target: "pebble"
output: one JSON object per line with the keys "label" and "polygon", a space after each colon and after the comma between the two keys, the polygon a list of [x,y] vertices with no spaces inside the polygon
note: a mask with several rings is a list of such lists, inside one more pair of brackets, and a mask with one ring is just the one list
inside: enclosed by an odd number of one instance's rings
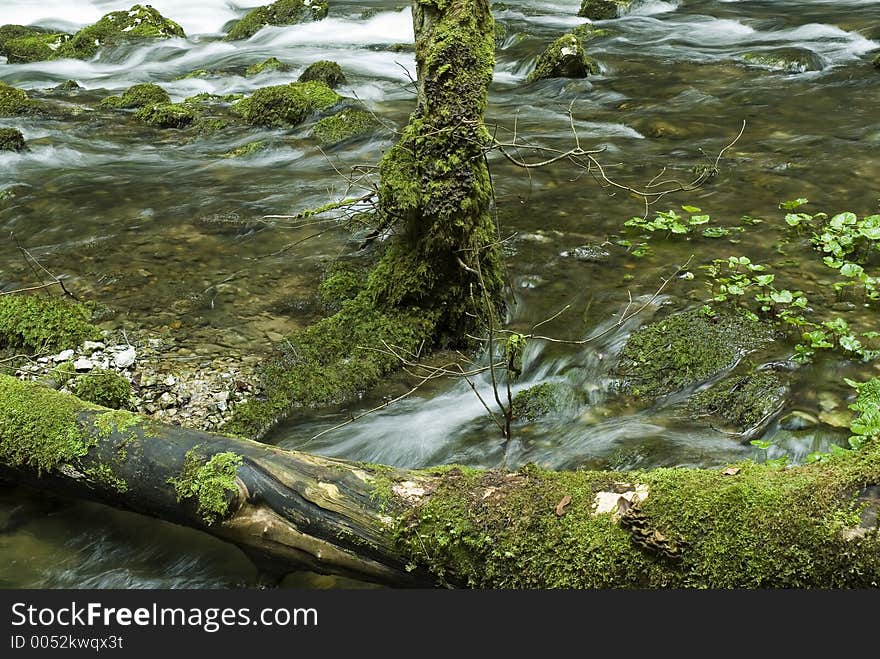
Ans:
{"label": "pebble", "polygon": [[85,341],[83,344],[83,350],[86,352],[91,352],[100,351],[105,349],[105,345],[103,342]]}
{"label": "pebble", "polygon": [[79,357],[74,363],[74,370],[78,372],[84,372],[92,370],[95,366],[93,362],[89,359],[84,357]]}
{"label": "pebble", "polygon": [[115,366],[118,368],[126,368],[134,364],[136,357],[136,351],[134,347],[129,346],[121,352],[118,353],[114,359]]}
{"label": "pebble", "polygon": [[61,352],[51,358],[55,362],[64,362],[69,360],[75,355],[75,350],[69,349]]}

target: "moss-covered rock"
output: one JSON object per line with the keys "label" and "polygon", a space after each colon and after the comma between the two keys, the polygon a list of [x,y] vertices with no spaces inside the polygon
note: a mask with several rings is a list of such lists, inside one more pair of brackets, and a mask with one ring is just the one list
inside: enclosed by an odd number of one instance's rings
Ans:
{"label": "moss-covered rock", "polygon": [[56,85],[53,89],[54,91],[65,92],[75,92],[81,90],[82,88],[75,80],[70,79]]}
{"label": "moss-covered rock", "polygon": [[580,39],[582,43],[588,42],[593,40],[610,36],[616,32],[607,28],[601,28],[591,23],[585,23],[576,27],[572,31],[573,34]]}
{"label": "moss-covered rock", "polygon": [[323,144],[335,144],[346,140],[370,134],[382,126],[371,113],[357,108],[347,108],[335,114],[319,120],[313,128],[312,135]]}
{"label": "moss-covered rock", "polygon": [[265,149],[268,145],[266,141],[253,141],[221,154],[221,157],[228,158],[236,158],[245,157],[253,154]]}
{"label": "moss-covered rock", "polygon": [[184,128],[192,124],[196,121],[198,114],[194,108],[184,103],[166,103],[149,105],[141,108],[135,115],[138,120],[157,128]]}
{"label": "moss-covered rock", "polygon": [[880,69],[880,54],[879,54],[875,56],[874,57],[872,61],[874,67],[878,69]]}
{"label": "moss-covered rock", "polygon": [[765,427],[776,413],[782,410],[790,391],[788,373],[769,368],[742,375],[730,375],[691,397],[685,409],[691,418],[707,417],[719,420],[740,432],[751,434]]}
{"label": "moss-covered rock", "polygon": [[327,15],[329,6],[326,0],[278,0],[272,4],[254,9],[233,25],[225,39],[230,40],[236,40],[249,38],[268,25],[279,26],[296,24],[324,19]]}
{"label": "moss-covered rock", "polygon": [[0,55],[6,56],[9,63],[26,63],[54,59],[61,45],[69,39],[70,35],[35,27],[14,25],[5,25],[0,28]]}
{"label": "moss-covered rock", "polygon": [[824,66],[821,58],[815,53],[810,50],[801,48],[780,48],[766,51],[747,52],[741,58],[747,64],[782,72],[791,73],[799,73],[822,70]]}
{"label": "moss-covered rock", "polygon": [[21,152],[27,149],[25,140],[21,132],[16,129],[8,128],[0,128],[0,151],[6,151]]}
{"label": "moss-covered rock", "polygon": [[250,124],[279,127],[298,125],[314,112],[331,107],[341,99],[331,88],[321,82],[305,82],[267,87],[256,90],[251,96],[234,104],[233,109]]}
{"label": "moss-covered rock", "polygon": [[163,16],[151,6],[138,4],[126,11],[117,11],[106,14],[98,22],[79,31],[63,43],[55,52],[55,57],[82,59],[91,59],[101,48],[115,46],[142,39],[164,39],[176,37],[185,38],[185,33],[181,26]]}
{"label": "moss-covered rock", "polygon": [[100,332],[91,322],[92,313],[85,305],[70,301],[64,298],[34,295],[0,295],[0,348],[11,348],[28,350],[34,352],[42,350],[60,350],[78,347],[84,340],[100,338]]}
{"label": "moss-covered rock", "polygon": [[195,105],[229,104],[244,98],[244,94],[239,93],[223,94],[215,94],[204,92],[185,98],[184,104]]}
{"label": "moss-covered rock", "polygon": [[272,57],[261,62],[252,65],[247,68],[245,72],[245,76],[250,77],[255,76],[268,71],[275,71],[284,72],[289,71],[291,67],[274,57]]}
{"label": "moss-covered rock", "polygon": [[130,409],[132,394],[130,383],[126,378],[112,370],[102,369],[96,369],[87,373],[76,375],[68,381],[67,386],[79,399],[112,409]]}
{"label": "moss-covered rock", "polygon": [[538,58],[535,69],[527,78],[527,82],[550,78],[581,78],[599,73],[599,66],[586,53],[580,40],[573,34],[565,34],[548,47]]}
{"label": "moss-covered rock", "polygon": [[534,421],[558,410],[560,406],[560,385],[548,382],[544,382],[517,393],[513,399],[513,418]]}
{"label": "moss-covered rock", "polygon": [[8,117],[32,114],[38,112],[39,104],[29,98],[26,92],[6,84],[0,81],[0,117]]}
{"label": "moss-covered rock", "polygon": [[321,82],[331,88],[335,88],[342,84],[346,84],[347,80],[341,68],[338,63],[327,60],[320,60],[309,65],[297,79],[301,82]]}
{"label": "moss-covered rock", "polygon": [[593,20],[602,20],[613,19],[617,17],[632,5],[633,0],[583,0],[578,15]]}
{"label": "moss-covered rock", "polygon": [[120,96],[111,96],[106,98],[101,101],[100,106],[122,109],[128,109],[141,108],[148,105],[159,104],[169,104],[171,100],[167,92],[160,86],[150,83],[145,83],[132,86],[128,89]]}
{"label": "moss-covered rock", "polygon": [[630,394],[648,401],[705,381],[734,366],[743,356],[768,344],[773,338],[772,328],[739,313],[726,311],[708,316],[699,309],[675,314],[649,324],[633,333],[623,349],[617,371],[624,378],[623,389]]}

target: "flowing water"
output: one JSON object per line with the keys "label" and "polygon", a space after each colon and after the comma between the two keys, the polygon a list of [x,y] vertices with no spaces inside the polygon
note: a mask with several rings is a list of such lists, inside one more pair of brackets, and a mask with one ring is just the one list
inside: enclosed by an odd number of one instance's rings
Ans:
{"label": "flowing water", "polygon": [[[491,160],[510,278],[508,327],[524,332],[568,305],[568,310],[540,328],[544,335],[573,342],[602,332],[601,338],[581,345],[531,341],[514,392],[541,382],[561,382],[572,394],[559,411],[540,421],[516,425],[510,463],[535,462],[555,468],[644,468],[661,465],[716,466],[742,459],[765,459],[762,451],[685,417],[679,396],[639,408],[615,395],[614,362],[629,333],[661,309],[694,307],[704,295],[698,264],[737,253],[777,266],[779,280],[820,300],[828,295],[830,273],[806,248],[783,255],[780,201],[807,196],[812,211],[877,213],[880,175],[880,73],[869,61],[880,45],[880,2],[873,0],[641,1],[627,16],[598,24],[611,33],[586,45],[602,72],[585,80],[558,79],[524,83],[539,53],[551,40],[587,21],[577,17],[577,1],[510,0],[493,11],[507,29],[499,48],[487,119],[501,141],[521,140],[556,149],[599,147],[607,176],[628,186],[642,188],[666,167],[665,178],[688,179],[694,166],[710,164],[747,122],[743,136],[719,159],[719,175],[699,190],[668,196],[659,206],[699,205],[719,226],[748,229],[719,239],[651,240],[652,252],[640,258],[618,244],[624,220],[644,212],[641,201],[623,190],[601,186],[592,175],[564,164],[525,171],[494,153]],[[21,129],[32,148],[26,155],[0,154],[0,190],[15,193],[0,204],[0,287],[10,289],[34,280],[10,234],[82,294],[120,311],[125,323],[167,337],[186,355],[260,360],[279,336],[308,324],[318,315],[313,293],[325,266],[358,244],[340,225],[300,228],[258,221],[264,214],[284,214],[324,204],[346,192],[340,172],[375,163],[394,140],[391,130],[366,141],[321,152],[304,129],[281,131],[238,128],[183,142],[173,131],[148,130],[125,118],[95,120],[83,108],[139,82],[159,82],[176,102],[199,92],[239,93],[292,80],[312,61],[329,58],[341,64],[349,80],[339,93],[362,100],[390,126],[402,127],[413,104],[414,56],[399,45],[413,42],[410,12],[395,2],[334,2],[326,21],[262,31],[245,42],[222,42],[223,28],[246,8],[230,0],[153,0],[153,6],[182,25],[189,38],[117,48],[87,62],[71,60],[0,66],[0,80],[69,105],[68,119],[3,119],[0,124]],[[8,587],[222,587],[256,584],[256,572],[237,550],[196,532],[89,504],[55,502],[11,488],[0,495],[0,585]],[[499,432],[465,381],[433,382],[402,401],[333,431],[343,420],[408,391],[413,382],[400,375],[352,405],[296,416],[277,430],[269,440],[289,448],[411,467],[448,463],[495,466],[503,457]],[[130,3],[120,0],[1,0],[0,22],[40,25],[72,31]],[[797,371],[789,408],[817,414],[823,397],[846,407],[842,376],[864,377],[872,367],[829,358]],[[773,443],[767,455],[801,461],[807,453],[845,443],[848,432],[823,424],[804,431],[786,431],[773,424],[764,433]],[[803,70],[783,71],[746,63],[746,53],[797,52]],[[294,66],[293,72],[244,77],[243,68],[273,56]],[[259,138],[270,146],[248,158],[223,158],[222,154]],[[657,290],[690,257],[695,280],[677,276],[656,296]],[[340,585],[301,575],[288,578],[286,586]],[[48,90],[70,78],[84,88],[75,93]],[[485,374],[474,383],[487,401],[492,399],[491,383]],[[226,71],[213,76],[179,79],[196,68]],[[792,347],[782,344],[765,359],[786,359]],[[621,325],[619,315],[643,305],[644,311]],[[516,154],[532,162],[546,157],[522,149]],[[740,223],[743,215],[764,219],[755,226]],[[577,258],[586,244],[598,258]],[[316,237],[279,253],[280,249],[317,233]]]}

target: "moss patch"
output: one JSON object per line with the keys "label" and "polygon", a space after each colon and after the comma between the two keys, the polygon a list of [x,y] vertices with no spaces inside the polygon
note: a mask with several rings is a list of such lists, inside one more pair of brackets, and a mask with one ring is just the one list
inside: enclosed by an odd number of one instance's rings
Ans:
{"label": "moss patch", "polygon": [[77,464],[95,442],[78,423],[78,414],[89,406],[71,396],[32,384],[20,382],[14,378],[0,374],[0,462],[11,467],[29,466],[41,472],[50,472],[65,464]]}
{"label": "moss patch", "polygon": [[614,19],[623,11],[629,8],[632,4],[632,0],[583,0],[578,15],[593,20],[601,20]]}
{"label": "moss patch", "polygon": [[[868,451],[816,465],[785,470],[743,462],[736,476],[724,476],[721,470],[662,469],[644,473],[596,472],[549,472],[530,466],[514,473],[449,470],[437,481],[437,487],[411,511],[397,517],[395,531],[400,547],[410,556],[413,566],[426,568],[442,583],[484,588],[656,588],[870,587],[880,582],[880,541],[875,533],[853,540],[843,531],[858,523],[858,508],[847,493],[880,479],[880,449],[875,445]],[[595,495],[601,491],[613,491],[622,482],[647,484],[649,497],[626,514],[625,524],[617,521],[609,513],[593,515]],[[681,548],[670,557],[644,541],[645,534]],[[555,508],[567,496],[572,498],[560,515]]]}
{"label": "moss patch", "polygon": [[690,416],[707,416],[721,419],[741,431],[759,427],[781,408],[789,392],[789,379],[786,373],[768,369],[758,371],[745,375],[735,375],[725,378],[693,396],[688,402],[686,409]]}
{"label": "moss patch", "polygon": [[334,115],[321,119],[314,126],[312,135],[323,144],[335,144],[343,141],[370,134],[382,126],[371,113],[354,108],[347,108]]}
{"label": "moss patch", "polygon": [[91,312],[85,305],[69,301],[65,298],[34,295],[0,295],[0,348],[10,348],[23,349],[35,352],[42,350],[59,350],[78,347],[84,340],[100,338],[100,332],[91,322]]}
{"label": "moss patch", "polygon": [[599,68],[595,61],[588,57],[579,38],[573,34],[565,34],[548,47],[540,56],[537,61],[535,70],[528,76],[527,82],[550,78],[581,78],[599,73]]}
{"label": "moss patch", "polygon": [[79,31],[61,45],[55,52],[56,57],[80,59],[89,59],[95,56],[101,48],[113,46],[140,39],[163,39],[186,36],[180,25],[164,17],[156,10],[148,5],[134,5],[130,10],[112,12],[105,15],[96,23]]}
{"label": "moss patch", "polygon": [[347,80],[341,68],[338,63],[327,60],[322,60],[313,63],[306,68],[300,76],[298,80],[301,82],[321,82],[331,88],[335,88],[342,84],[346,84]]}
{"label": "moss patch", "polygon": [[264,141],[253,141],[224,153],[221,156],[225,158],[239,158],[248,156],[263,150],[267,147],[268,143]]}
{"label": "moss patch", "polygon": [[6,84],[0,81],[0,116],[7,117],[31,114],[37,112],[39,108],[39,104],[29,98],[26,92]]}
{"label": "moss patch", "polygon": [[55,58],[58,50],[64,42],[71,37],[67,34],[48,31],[40,28],[12,25],[6,25],[0,28],[0,55],[5,55],[10,64],[42,61]]}
{"label": "moss patch", "polygon": [[184,465],[178,478],[170,479],[169,483],[173,485],[179,501],[194,498],[198,506],[197,510],[206,524],[210,525],[226,517],[234,494],[238,492],[236,481],[237,470],[242,463],[242,457],[232,452],[217,453],[208,458],[201,454],[198,445],[186,453]]}
{"label": "moss patch", "polygon": [[0,151],[6,151],[21,152],[25,151],[27,147],[22,133],[16,129],[8,128],[0,128]]}
{"label": "moss patch", "polygon": [[536,420],[559,409],[559,384],[546,382],[531,387],[516,394],[513,399],[513,414],[516,419]]}
{"label": "moss patch", "polygon": [[87,373],[76,376],[69,388],[80,399],[105,407],[113,409],[128,409],[131,405],[131,387],[128,380],[114,371],[103,369],[96,369]]}
{"label": "moss patch", "polygon": [[713,316],[708,316],[697,310],[672,315],[645,326],[632,334],[622,352],[617,373],[625,378],[624,391],[636,397],[651,400],[706,380],[731,367],[744,355],[769,343],[773,337],[772,328],[734,312],[721,312]]}
{"label": "moss patch", "polygon": [[280,0],[269,5],[256,8],[247,14],[233,26],[226,37],[226,40],[236,40],[248,38],[255,34],[264,27],[269,25],[280,26],[320,20],[326,17],[328,12],[328,5],[327,0]]}
{"label": "moss patch", "polygon": [[258,75],[265,72],[274,71],[286,72],[290,70],[290,66],[282,62],[274,57],[268,59],[250,66],[245,70],[245,76],[250,77]]}
{"label": "moss patch", "polygon": [[266,87],[256,90],[251,96],[236,103],[232,108],[249,123],[256,125],[273,126],[296,126],[317,110],[325,109],[337,103],[341,97],[323,83],[315,82],[306,82]]}
{"label": "moss patch", "polygon": [[166,103],[149,105],[139,109],[135,116],[138,120],[157,128],[184,128],[192,124],[199,117],[195,109],[184,103]]}
{"label": "moss patch", "polygon": [[102,106],[120,109],[127,109],[140,108],[154,104],[169,104],[171,100],[167,92],[159,86],[151,83],[145,83],[132,86],[128,89],[120,96],[113,96],[103,99],[100,104]]}

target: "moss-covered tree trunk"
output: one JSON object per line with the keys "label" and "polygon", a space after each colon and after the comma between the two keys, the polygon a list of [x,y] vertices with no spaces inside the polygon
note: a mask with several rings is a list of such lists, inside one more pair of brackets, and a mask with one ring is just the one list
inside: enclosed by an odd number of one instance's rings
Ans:
{"label": "moss-covered tree trunk", "polygon": [[485,302],[499,308],[502,301],[502,261],[496,226],[491,214],[492,186],[484,151],[490,141],[483,119],[494,65],[494,24],[487,0],[418,0],[413,5],[418,81],[418,105],[399,141],[383,159],[380,170],[380,208],[383,223],[394,228],[395,237],[370,283],[379,304],[394,308],[420,308],[436,313],[436,331],[457,344],[475,327],[475,316],[486,316]]}
{"label": "moss-covered tree trunk", "polygon": [[[492,211],[492,183],[484,155],[490,138],[482,120],[494,66],[494,25],[487,0],[418,0],[413,4],[418,80],[417,106],[397,143],[385,154],[380,165],[378,227],[390,234],[377,265],[363,281],[348,282],[345,275],[334,275],[325,283],[340,311],[284,341],[280,355],[265,367],[263,398],[238,407],[228,431],[257,439],[295,407],[325,405],[344,401],[374,385],[383,374],[400,367],[399,358],[388,351],[389,345],[404,355],[438,346],[460,346],[503,307],[503,261]],[[342,290],[349,299],[339,298]]]}
{"label": "moss-covered tree trunk", "polygon": [[880,440],[820,463],[788,470],[746,462],[724,470],[662,469],[646,472],[549,472],[530,467],[513,473],[451,468],[415,472],[328,459],[241,440],[154,423],[135,415],[89,406],[74,397],[0,375],[0,478],[56,493],[96,500],[202,530],[237,545],[259,563],[278,573],[303,568],[396,585],[426,584],[491,588],[736,587],[876,587],[880,582],[880,540],[876,518],[880,502]]}

